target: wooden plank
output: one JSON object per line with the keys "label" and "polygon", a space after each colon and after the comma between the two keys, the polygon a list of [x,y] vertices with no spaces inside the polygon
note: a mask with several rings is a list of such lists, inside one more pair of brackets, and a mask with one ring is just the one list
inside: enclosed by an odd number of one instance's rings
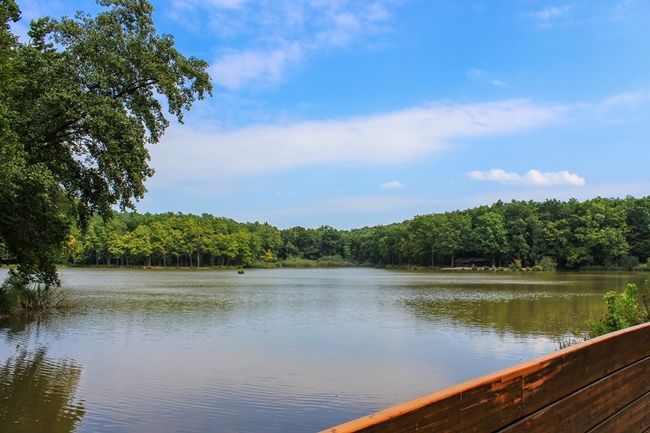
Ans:
{"label": "wooden plank", "polygon": [[640,359],[650,356],[650,345],[637,343],[650,341],[650,323],[606,335],[517,365],[384,410],[324,431],[334,433],[432,432],[487,431],[495,431],[524,417],[537,412],[556,401]]}
{"label": "wooden plank", "polygon": [[531,413],[600,378],[631,363],[650,355],[650,345],[638,343],[645,341],[650,341],[650,328],[647,324],[609,334],[572,347],[573,350],[563,353],[559,351],[556,356],[541,360],[543,364],[539,370],[528,375],[524,379],[524,413]]}
{"label": "wooden plank", "polygon": [[589,433],[604,433],[615,432],[638,433],[645,432],[650,430],[650,392],[645,394],[624,408],[602,422],[589,431]]}
{"label": "wooden plank", "polygon": [[586,432],[617,412],[623,409],[641,396],[650,391],[650,356],[644,359],[615,372],[553,403],[530,415],[524,417],[518,421],[499,431],[501,433],[544,433],[550,431],[577,432]]}

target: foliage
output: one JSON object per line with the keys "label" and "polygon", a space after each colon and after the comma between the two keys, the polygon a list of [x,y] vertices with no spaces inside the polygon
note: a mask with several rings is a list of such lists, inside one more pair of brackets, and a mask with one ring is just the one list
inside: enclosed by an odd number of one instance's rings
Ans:
{"label": "foliage", "polygon": [[643,271],[650,271],[650,260],[649,258],[647,262],[643,264],[639,264],[636,266],[635,266],[634,270]]}
{"label": "foliage", "polygon": [[551,258],[547,256],[543,256],[538,265],[541,271],[555,271],[557,266],[557,263]]}
{"label": "foliage", "polygon": [[591,338],[650,321],[650,310],[648,306],[647,281],[646,282],[646,293],[643,297],[643,305],[639,307],[638,298],[638,287],[634,284],[628,284],[623,293],[619,295],[613,291],[608,292],[604,297],[607,304],[607,313],[596,322],[589,321],[590,328],[589,335]]}
{"label": "foliage", "polygon": [[635,268],[639,265],[639,261],[637,257],[628,255],[627,254],[619,257],[618,259],[606,264],[606,267],[610,269],[623,270],[631,270]]}
{"label": "foliage", "polygon": [[[81,13],[72,18],[64,17],[58,21],[47,16],[30,23],[29,43],[20,43],[10,31],[9,23],[19,20],[20,12],[13,0],[0,0],[0,45],[2,58],[0,63],[0,238],[23,280],[49,287],[59,283],[54,262],[65,245],[69,245],[71,230],[76,224],[83,230],[95,212],[107,219],[112,215],[112,206],[119,205],[121,209],[131,208],[145,193],[144,181],[153,174],[146,145],[157,143],[169,124],[161,101],[165,100],[168,112],[182,122],[184,110],[189,110],[193,102],[212,91],[204,60],[186,58],[176,50],[171,35],[157,35],[152,20],[153,6],[146,0],[97,0],[108,9],[94,17]],[[149,255],[144,239],[142,245],[129,247],[135,258]]]}
{"label": "foliage", "polygon": [[66,299],[64,291],[58,287],[54,287],[28,280],[21,274],[14,271],[10,271],[8,276],[0,286],[0,313],[11,313],[20,310],[42,310],[56,308],[60,308],[66,305]]}
{"label": "foliage", "polygon": [[518,258],[515,258],[509,266],[509,269],[512,271],[521,271],[522,269],[522,260]]}
{"label": "foliage", "polygon": [[319,267],[351,267],[355,266],[352,262],[346,261],[343,257],[339,255],[333,256],[325,256],[319,259],[317,263]]}
{"label": "foliage", "polygon": [[[97,214],[91,217],[85,229],[73,226],[57,254],[58,263],[81,265],[153,266],[212,266],[239,267],[262,266],[267,261],[270,266],[327,266],[354,265],[406,268],[435,268],[453,263],[458,257],[479,258],[494,262],[494,272],[509,263],[511,268],[550,271],[569,267],[571,262],[574,269],[628,269],[640,259],[627,253],[616,256],[596,242],[573,236],[580,222],[574,216],[586,213],[579,207],[594,208],[590,200],[581,203],[576,201],[562,202],[553,200],[541,203],[523,202],[497,203],[468,210],[417,216],[401,223],[350,230],[338,230],[328,226],[313,228],[295,227],[281,230],[267,223],[243,223],[209,214],[193,215],[178,213],[153,214],[113,213],[108,221]],[[641,230],[629,225],[625,213],[639,213],[635,206],[646,203],[641,199],[599,199],[595,199],[602,215],[613,214],[597,218],[601,227],[619,231],[623,237],[635,232],[635,243],[642,245]],[[0,256],[8,263],[13,258],[0,242]],[[633,266],[635,270],[650,269],[646,264]],[[575,263],[579,250],[586,260]],[[592,234],[599,238],[599,229],[593,229]],[[607,220],[615,226],[605,227]]]}
{"label": "foliage", "polygon": [[304,268],[315,267],[317,266],[317,262],[313,260],[305,259],[297,257],[290,256],[281,262],[282,267],[297,267]]}

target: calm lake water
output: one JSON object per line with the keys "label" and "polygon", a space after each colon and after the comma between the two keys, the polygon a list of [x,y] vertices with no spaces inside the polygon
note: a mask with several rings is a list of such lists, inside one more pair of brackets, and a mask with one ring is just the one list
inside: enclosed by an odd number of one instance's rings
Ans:
{"label": "calm lake water", "polygon": [[294,269],[248,270],[242,276],[233,271],[111,270],[63,269],[60,276],[79,306],[72,312],[43,315],[35,319],[0,319],[0,432],[314,432],[555,350],[555,340],[570,330],[587,330],[587,319],[599,317],[604,310],[603,294],[609,290],[622,290],[628,282],[642,284],[646,274],[524,274],[401,272],[362,268],[346,269]]}

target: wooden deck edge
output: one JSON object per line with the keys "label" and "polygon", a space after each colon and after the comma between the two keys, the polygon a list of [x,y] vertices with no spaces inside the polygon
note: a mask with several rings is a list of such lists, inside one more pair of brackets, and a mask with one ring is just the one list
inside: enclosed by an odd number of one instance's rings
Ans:
{"label": "wooden deck edge", "polygon": [[[319,433],[354,433],[409,413],[416,411],[434,403],[484,385],[488,385],[499,381],[504,382],[536,372],[548,365],[552,360],[563,357],[591,346],[617,338],[622,335],[635,332],[643,328],[650,327],[650,322],[617,331],[532,359],[461,383],[371,414],[322,431]],[[637,361],[632,359],[631,363]],[[650,348],[647,353],[650,354]]]}

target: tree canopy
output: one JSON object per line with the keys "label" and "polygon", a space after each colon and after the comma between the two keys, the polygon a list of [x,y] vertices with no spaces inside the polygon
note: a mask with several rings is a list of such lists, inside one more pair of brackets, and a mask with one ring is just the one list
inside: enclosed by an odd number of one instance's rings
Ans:
{"label": "tree canopy", "polygon": [[[523,201],[501,202],[460,211],[421,215],[395,224],[349,230],[338,230],[329,226],[314,228],[293,227],[281,230],[267,223],[240,223],[228,218],[204,214],[199,216],[179,213],[149,214],[117,212],[107,221],[97,215],[92,217],[85,231],[75,227],[59,258],[60,263],[80,265],[165,266],[346,266],[355,263],[359,265],[420,267],[453,266],[456,259],[479,258],[483,264],[532,268],[536,265],[543,269],[583,269],[596,268],[650,270],[650,197],[640,198],[628,197],[624,199],[595,198],[584,202],[549,200],[543,202]],[[0,255],[7,255],[0,244]]]}
{"label": "tree canopy", "polygon": [[29,42],[23,43],[11,32],[10,23],[20,20],[20,10],[14,0],[0,0],[0,184],[0,241],[10,254],[19,274],[27,280],[51,285],[58,283],[54,264],[62,245],[67,244],[72,226],[85,227],[94,213],[109,219],[116,204],[123,210],[134,208],[134,202],[143,197],[146,191],[144,181],[155,173],[149,165],[148,145],[157,143],[168,126],[165,109],[180,122],[195,100],[204,98],[212,89],[205,61],[192,57],[187,58],[175,49],[172,35],[157,34],[152,18],[153,8],[147,0],[97,0],[108,9],[93,17],[79,11],[74,18],[53,19],[46,17],[30,22]]}

